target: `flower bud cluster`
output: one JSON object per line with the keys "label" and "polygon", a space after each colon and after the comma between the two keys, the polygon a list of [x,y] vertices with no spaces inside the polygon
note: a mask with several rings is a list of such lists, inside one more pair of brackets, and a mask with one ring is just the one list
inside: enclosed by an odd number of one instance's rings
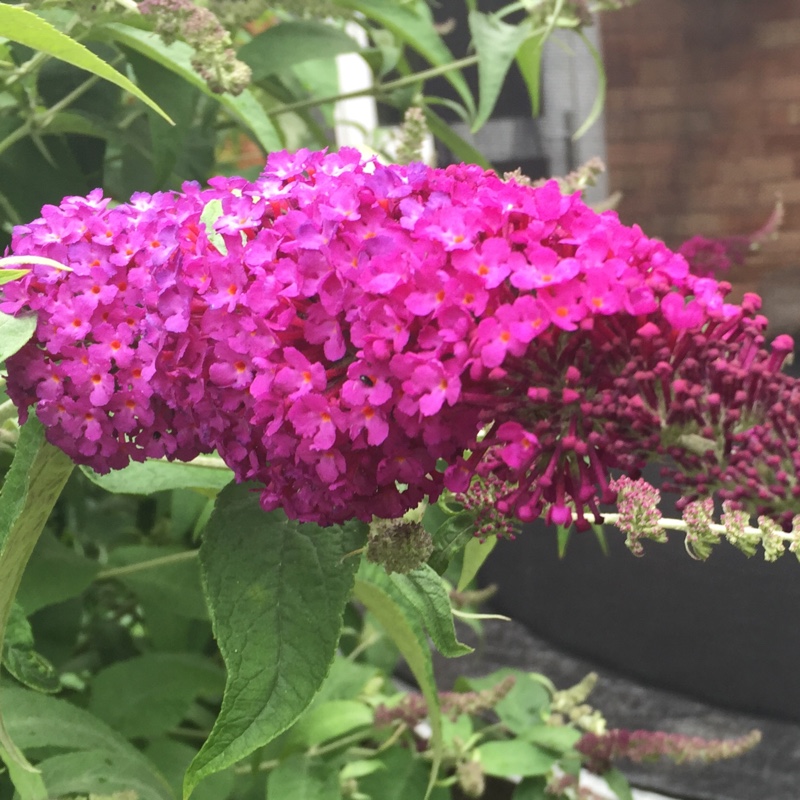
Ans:
{"label": "flower bud cluster", "polygon": [[[79,462],[104,472],[147,457],[190,458],[216,449],[240,480],[259,481],[265,509],[283,507],[292,518],[326,523],[399,517],[427,496],[467,492],[476,475],[493,489],[496,513],[526,522],[544,514],[550,522],[588,527],[587,511],[600,521],[599,504],[616,500],[609,471],[636,472],[655,452],[673,457],[672,481],[701,498],[720,485],[737,509],[749,497],[780,516],[798,482],[784,464],[800,459],[795,411],[800,405],[800,389],[778,371],[791,342],[779,341],[771,354],[762,348],[764,320],[751,297],[741,307],[724,302],[729,285],[692,276],[684,259],[608,212],[598,214],[553,183],[525,188],[474,166],[385,166],[345,148],[338,153],[273,153],[259,179],[215,178],[207,190],[188,183],[180,193],[141,194],[111,209],[99,191],[44,208],[40,219],[14,229],[13,253],[49,257],[72,268],[67,273],[36,264],[25,278],[3,286],[2,312],[39,314],[35,338],[8,362],[10,395],[23,411],[33,405],[51,440]],[[756,439],[772,478],[763,497],[741,475],[758,466],[751,454]],[[710,445],[709,455],[679,444],[686,430]]]}
{"label": "flower bud cluster", "polygon": [[761,733],[757,729],[737,738],[723,739],[708,739],[680,734],[640,730],[613,729],[601,734],[586,733],[576,745],[576,749],[584,755],[587,769],[601,775],[610,769],[614,760],[623,758],[637,762],[666,758],[678,763],[695,762],[706,763],[740,756],[755,747],[761,741]]}
{"label": "flower bud cluster", "polygon": [[189,0],[141,0],[138,7],[142,14],[153,19],[156,31],[167,44],[181,38],[196,51],[191,59],[192,67],[206,80],[212,92],[238,95],[250,84],[252,70],[243,62],[238,60],[232,47],[231,36],[212,11]]}

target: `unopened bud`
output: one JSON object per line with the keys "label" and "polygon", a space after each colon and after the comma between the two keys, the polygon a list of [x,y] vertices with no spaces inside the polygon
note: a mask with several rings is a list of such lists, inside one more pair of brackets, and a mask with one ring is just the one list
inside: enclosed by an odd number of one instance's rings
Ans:
{"label": "unopened bud", "polygon": [[485,789],[485,779],[482,766],[478,761],[461,761],[456,766],[456,774],[459,786],[466,796],[472,798],[479,798],[483,796]]}

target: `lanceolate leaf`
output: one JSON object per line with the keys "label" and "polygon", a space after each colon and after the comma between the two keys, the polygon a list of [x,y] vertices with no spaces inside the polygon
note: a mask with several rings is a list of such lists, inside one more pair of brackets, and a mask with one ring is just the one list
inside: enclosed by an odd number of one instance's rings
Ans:
{"label": "lanceolate leaf", "polygon": [[431,749],[433,753],[433,765],[428,787],[428,795],[432,790],[442,757],[442,726],[440,705],[433,670],[431,652],[416,613],[410,608],[408,603],[395,597],[392,589],[387,590],[387,576],[382,567],[363,561],[354,588],[354,596],[367,608],[390,635],[408,664],[426,701],[431,732]]}
{"label": "lanceolate leaf", "polygon": [[179,41],[167,46],[154,34],[143,31],[121,23],[112,23],[103,27],[102,34],[106,37],[135,50],[179,75],[186,81],[219,102],[229,115],[251,131],[260,145],[268,152],[283,147],[278,133],[266,112],[252,91],[246,90],[237,96],[226,94],[214,94],[208,87],[205,81],[191,66],[192,49],[184,43]]}
{"label": "lanceolate leaf", "polygon": [[250,485],[230,486],[221,493],[207,528],[200,556],[206,597],[215,633],[228,673],[221,711],[207,742],[189,768],[183,788],[186,798],[202,778],[226,768],[283,732],[307,707],[328,672],[338,642],[344,607],[351,591],[357,559],[347,556],[364,544],[364,526],[322,527],[290,521],[280,512],[265,513],[259,506],[258,495]]}
{"label": "lanceolate leaf", "polygon": [[518,25],[510,25],[492,15],[483,14],[477,11],[471,11],[469,15],[469,26],[478,57],[479,99],[477,115],[472,126],[473,132],[479,129],[490,117],[505,81],[506,75],[521,45],[531,34],[530,19]]}
{"label": "lanceolate leaf", "polygon": [[[0,649],[3,645],[6,626],[23,572],[51,510],[57,499],[73,468],[73,464],[63,452],[46,442],[43,427],[32,415],[21,431],[14,460],[0,495]],[[0,720],[0,745],[18,765],[25,767],[28,763],[7,735]]]}
{"label": "lanceolate leaf", "polygon": [[36,328],[37,321],[35,315],[16,317],[0,313],[0,361],[3,361],[21,349],[31,338]]}
{"label": "lanceolate leaf", "polygon": [[430,566],[424,566],[407,574],[394,574],[388,577],[402,596],[416,611],[439,652],[448,657],[457,657],[472,652],[472,648],[457,641],[454,628],[452,612],[448,593],[440,576]]}
{"label": "lanceolate leaf", "polygon": [[126,77],[90,51],[83,45],[59,31],[48,22],[31,12],[17,6],[1,3],[0,8],[0,32],[6,38],[47,54],[94,74],[120,87],[144,102],[171,123],[169,116],[153,101]]}

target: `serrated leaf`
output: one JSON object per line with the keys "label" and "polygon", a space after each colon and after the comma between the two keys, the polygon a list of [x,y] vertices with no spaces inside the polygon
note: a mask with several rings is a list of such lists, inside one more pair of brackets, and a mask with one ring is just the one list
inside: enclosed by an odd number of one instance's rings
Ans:
{"label": "serrated leaf", "polygon": [[[412,0],[401,4],[389,3],[384,0],[337,0],[338,5],[358,11],[368,18],[376,21],[383,28],[389,31],[437,67],[453,62],[453,56],[443,41],[436,28],[430,9],[423,0]],[[452,69],[445,74],[446,78],[456,90],[471,114],[475,113],[474,100],[467,84],[460,72]]]}
{"label": "serrated leaf", "polygon": [[[32,414],[21,430],[14,459],[0,494],[0,653],[3,646],[6,627],[22,574],[51,511],[73,469],[73,464],[63,452],[46,442],[43,427]],[[0,718],[0,742],[6,757],[23,769],[30,769],[29,764],[7,733]]]}
{"label": "serrated leaf", "polygon": [[94,74],[118,86],[138,98],[163,117],[167,121],[171,122],[170,117],[151,99],[126,77],[90,51],[83,45],[58,30],[42,18],[25,9],[3,3],[0,7],[0,25],[6,38],[47,54]]}
{"label": "serrated leaf", "polygon": [[326,528],[287,520],[281,512],[264,513],[252,485],[229,486],[221,493],[207,527],[200,555],[204,587],[214,630],[228,673],[220,714],[209,737],[187,772],[183,790],[186,798],[204,776],[220,771],[262,746],[287,729],[308,706],[331,666],[341,628],[344,607],[351,591],[357,561],[348,555],[365,543],[365,525]]}
{"label": "serrated leaf", "polygon": [[283,71],[295,65],[306,61],[334,57],[343,53],[360,51],[361,47],[356,41],[341,29],[324,23],[312,20],[287,20],[268,28],[241,47],[236,56],[251,68],[254,81],[259,81],[269,76]]}
{"label": "serrated leaf", "polygon": [[616,796],[618,800],[634,800],[631,788],[627,779],[619,769],[612,768],[600,776],[605,780],[609,787]]}
{"label": "serrated leaf", "polygon": [[149,459],[141,463],[135,462],[124,468],[101,475],[86,467],[81,467],[81,471],[94,483],[109,492],[123,494],[146,494],[175,489],[199,489],[217,492],[226,486],[233,478],[233,472],[219,459],[206,456],[202,456],[188,463]]}
{"label": "serrated leaf", "polygon": [[37,765],[52,797],[60,797],[67,794],[80,793],[109,792],[113,793],[133,791],[137,800],[173,800],[173,795],[167,783],[141,754],[98,749],[61,754],[46,759]]}
{"label": "serrated leaf", "polygon": [[115,663],[97,673],[92,680],[88,710],[128,738],[151,738],[166,732],[182,721],[190,705],[198,696],[221,695],[225,680],[223,671],[204,658],[188,654],[150,653],[125,661]]}
{"label": "serrated leaf", "polygon": [[483,541],[474,537],[467,543],[464,552],[461,574],[457,586],[457,591],[464,591],[474,579],[477,575],[481,567],[496,546],[498,540],[496,536],[491,536]]}
{"label": "serrated leaf", "polygon": [[179,40],[167,46],[157,35],[120,23],[111,23],[93,31],[93,35],[103,36],[135,50],[179,75],[185,81],[217,101],[230,116],[252,132],[257,142],[268,152],[279,149],[283,146],[278,132],[254,93],[247,89],[237,96],[212,93],[205,81],[191,66],[192,48]]}
{"label": "serrated leaf", "polygon": [[531,35],[532,25],[530,17],[518,25],[510,25],[494,15],[488,15],[474,10],[469,13],[468,19],[470,30],[478,58],[478,71],[479,99],[477,113],[472,125],[472,132],[477,131],[489,118],[495,106],[509,69],[522,43]]}
{"label": "serrated leaf", "polygon": [[407,574],[396,573],[386,577],[397,587],[403,597],[416,611],[438,651],[448,658],[457,657],[472,652],[473,648],[459,642],[456,638],[449,596],[441,578],[430,566],[424,566]]}
{"label": "serrated leaf", "polygon": [[17,352],[31,339],[36,329],[37,319],[35,315],[14,317],[0,312],[0,362],[4,361]]}
{"label": "serrated leaf", "polygon": [[409,613],[408,604],[393,597],[391,589],[387,592],[386,574],[383,569],[363,560],[354,587],[354,596],[370,611],[389,634],[408,664],[426,702],[431,733],[430,748],[433,754],[433,763],[426,798],[431,792],[442,757],[442,733],[440,704],[434,675],[431,654],[425,635],[415,613]]}
{"label": "serrated leaf", "polygon": [[547,774],[557,760],[555,756],[527,742],[516,739],[501,741],[492,741],[481,745],[475,751],[485,774],[495,777],[504,778],[537,776]]}

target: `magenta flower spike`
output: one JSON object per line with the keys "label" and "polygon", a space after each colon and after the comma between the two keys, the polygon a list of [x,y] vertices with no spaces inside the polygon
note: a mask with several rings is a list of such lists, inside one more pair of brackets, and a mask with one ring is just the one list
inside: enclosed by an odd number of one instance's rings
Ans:
{"label": "magenta flower spike", "polygon": [[51,440],[78,462],[103,472],[149,456],[184,460],[216,449],[240,480],[260,481],[264,508],[282,507],[293,518],[321,522],[396,517],[446,488],[463,494],[477,477],[488,482],[499,512],[525,522],[540,517],[585,528],[616,495],[610,484],[613,470],[634,475],[653,454],[673,457],[672,481],[691,497],[720,486],[735,509],[753,496],[753,445],[775,460],[761,505],[783,522],[781,498],[794,491],[791,446],[777,440],[797,441],[796,390],[778,370],[792,343],[781,340],[770,355],[764,348],[757,297],[735,306],[724,301],[730,285],[692,275],[684,258],[607,212],[596,214],[576,196],[562,196],[554,181],[541,188],[522,187],[475,166],[385,166],[346,149],[336,153],[272,153],[260,179],[215,178],[207,190],[188,183],[180,193],[141,194],[112,209],[99,191],[44,208],[40,219],[14,230],[12,253],[50,257],[72,268],[70,273],[35,264],[26,277],[2,287],[2,312],[38,312],[36,337],[8,362],[8,392],[25,416],[33,405]]}

